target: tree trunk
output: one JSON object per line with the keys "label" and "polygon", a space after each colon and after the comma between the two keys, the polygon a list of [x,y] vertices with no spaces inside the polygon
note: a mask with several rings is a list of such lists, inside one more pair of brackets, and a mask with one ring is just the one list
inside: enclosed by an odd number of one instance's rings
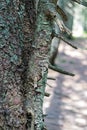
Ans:
{"label": "tree trunk", "polygon": [[24,130],[26,125],[27,120],[26,119],[26,112],[24,111],[24,107],[23,103],[24,99],[22,94],[21,92],[21,88],[23,88],[22,75],[22,70],[23,72],[22,65],[22,49],[23,45],[22,28],[22,24],[20,14],[23,11],[21,10],[20,12],[19,7],[21,6],[21,2],[15,1],[16,0],[11,1],[7,1],[1,0],[0,3],[0,14],[1,12],[0,21],[0,130],[15,130],[17,129]]}
{"label": "tree trunk", "polygon": [[42,130],[44,128],[43,119],[43,111],[42,113],[43,100],[45,92],[46,81],[47,77],[48,67],[48,54],[50,49],[51,37],[51,33],[52,31],[50,23],[47,19],[44,13],[46,9],[47,7],[48,9],[48,5],[45,4],[49,1],[46,0],[46,1],[41,0],[39,4],[38,12],[36,18],[36,30],[35,28],[34,38],[31,46],[32,50],[30,53],[28,65],[27,74],[27,81],[26,79],[24,87],[27,90],[25,95],[26,99],[26,106],[27,116],[30,117],[31,117],[32,121],[31,123],[32,127],[31,129],[34,130],[32,129],[38,130]]}
{"label": "tree trunk", "polygon": [[[39,6],[38,11],[36,16],[35,4],[34,0],[17,1],[13,0],[14,1],[7,1],[1,0],[0,5],[1,3],[0,30],[1,34],[0,39],[0,73],[1,71],[0,78],[0,130],[18,130],[16,129],[25,130],[41,130],[44,128],[43,121],[43,111],[42,113],[43,100],[45,92],[45,86],[47,77],[48,65],[48,54],[50,49],[51,35],[52,30],[51,28],[51,24],[45,15],[45,11],[49,4],[49,1],[44,0],[41,0]],[[46,4],[48,1],[48,5]]]}

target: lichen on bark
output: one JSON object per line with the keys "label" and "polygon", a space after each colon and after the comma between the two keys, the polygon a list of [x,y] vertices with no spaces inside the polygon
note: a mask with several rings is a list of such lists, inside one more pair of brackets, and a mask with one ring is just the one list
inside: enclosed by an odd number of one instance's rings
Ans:
{"label": "lichen on bark", "polygon": [[25,85],[25,87],[29,86],[28,87],[27,91],[28,90],[26,94],[26,105],[27,111],[31,111],[31,109],[34,113],[34,123],[33,121],[34,129],[37,130],[42,130],[44,128],[43,119],[43,113],[42,109],[43,105],[43,101],[45,92],[46,81],[47,77],[48,65],[48,60],[49,56],[48,56],[50,48],[51,38],[52,28],[51,30],[51,25],[50,21],[47,20],[47,16],[46,18],[44,11],[45,13],[46,8],[48,8],[48,1],[45,1],[41,0],[38,7],[36,19],[36,29],[34,35],[34,40],[32,46],[32,52],[30,53],[31,55],[29,59],[28,67],[27,72],[27,79]]}
{"label": "lichen on bark", "polygon": [[7,1],[1,0],[0,3],[0,15],[1,13],[0,20],[0,129],[6,130],[10,130],[15,129],[15,130],[20,129],[20,130],[25,129],[26,120],[25,115],[26,117],[25,112],[23,108],[23,99],[21,91],[22,83],[21,76],[22,72],[21,68],[22,64],[22,57],[21,59],[22,52],[22,48],[23,46],[22,41],[21,24],[21,20],[19,15],[20,11],[18,10],[20,5],[20,2],[18,1],[12,0],[14,1]]}
{"label": "lichen on bark", "polygon": [[[42,110],[44,97],[45,93],[45,89],[47,77],[48,67],[49,55],[52,37],[51,38],[52,30],[52,19],[53,21],[55,15],[53,13],[54,10],[50,11],[55,7],[52,2],[53,1],[47,0],[40,0],[38,6],[37,11],[35,8],[35,1],[33,0],[15,0],[11,1],[7,0],[6,1],[2,0],[0,2],[1,6],[0,27],[1,34],[0,39],[0,60],[1,64],[0,69],[1,73],[0,82],[1,80],[0,87],[1,92],[0,95],[0,103],[1,101],[0,110],[0,127],[5,130],[13,130],[11,129],[18,130],[16,129],[25,130],[43,130],[44,128],[43,117],[43,112]],[[48,13],[51,12],[51,14]]]}

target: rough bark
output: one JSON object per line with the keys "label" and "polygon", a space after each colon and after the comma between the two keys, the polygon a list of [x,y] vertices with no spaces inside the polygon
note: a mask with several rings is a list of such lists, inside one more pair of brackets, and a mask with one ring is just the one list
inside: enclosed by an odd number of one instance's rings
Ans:
{"label": "rough bark", "polygon": [[[48,53],[50,49],[51,31],[51,27],[50,23],[44,13],[46,5],[44,5],[48,2],[42,0],[39,6],[37,16],[36,18],[35,13],[35,2],[31,0],[19,1],[15,0],[11,1],[7,1],[1,0],[0,4],[1,4],[0,31],[1,31],[0,42],[0,75],[0,129],[3,130],[13,130],[11,129],[18,130],[16,129],[25,130],[40,130],[44,128],[43,123],[43,114],[42,109],[43,101],[45,90],[46,79],[48,66]],[[35,20],[37,21],[35,26]]]}
{"label": "rough bark", "polygon": [[22,70],[22,56],[21,58],[22,52],[22,46],[23,48],[22,39],[23,41],[22,37],[21,20],[19,7],[20,5],[19,1],[14,1],[16,0],[10,1],[1,0],[0,3],[0,15],[1,13],[0,20],[0,130],[16,130],[18,129],[23,130],[25,129],[26,119],[26,115],[24,110],[23,101],[24,100],[22,95],[21,91],[20,91],[23,85],[22,82],[21,78]]}
{"label": "rough bark", "polygon": [[51,28],[51,24],[47,19],[44,13],[48,5],[45,4],[49,1],[46,0],[46,1],[41,0],[39,5],[38,10],[36,24],[36,30],[34,36],[35,38],[32,45],[32,50],[30,54],[31,54],[28,65],[27,75],[27,79],[25,84],[25,88],[28,87],[27,89],[26,98],[26,105],[27,113],[31,114],[32,118],[32,130],[34,129],[36,130],[40,130],[44,129],[43,118],[42,105],[43,107],[43,100],[45,92],[45,88],[47,76],[48,66],[48,54],[50,49],[51,37],[52,30]]}

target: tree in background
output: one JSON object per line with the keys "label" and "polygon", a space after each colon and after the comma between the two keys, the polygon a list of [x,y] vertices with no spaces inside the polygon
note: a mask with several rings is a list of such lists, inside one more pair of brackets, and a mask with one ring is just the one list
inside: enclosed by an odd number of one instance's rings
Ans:
{"label": "tree in background", "polygon": [[65,23],[65,25],[68,26],[66,27],[70,29],[71,33],[71,34],[66,36],[69,38],[72,38],[73,25],[74,17],[74,2],[70,2],[70,0],[67,0],[67,2],[64,2],[65,7],[64,5],[65,9],[65,11],[68,17],[68,19]]}
{"label": "tree in background", "polygon": [[[57,5],[57,0],[21,0],[15,0],[11,1],[7,0],[1,0],[0,3],[0,14],[1,12],[0,21],[0,130],[44,130],[45,128],[43,121],[43,111],[42,111],[44,95],[48,96],[45,92],[45,89],[47,77],[48,67],[56,71],[73,76],[73,74],[65,71],[60,68],[55,66],[49,62],[49,60],[50,44],[53,37],[56,37],[65,41],[70,45],[75,48],[77,48],[68,42],[62,37],[61,32],[68,32],[68,30],[64,25],[61,18],[66,19],[67,17],[63,10]],[[59,30],[57,34],[55,27],[55,23]],[[74,0],[77,2],[79,1]]]}
{"label": "tree in background", "polygon": [[82,15],[83,23],[84,31],[87,32],[87,11],[85,7],[82,9]]}

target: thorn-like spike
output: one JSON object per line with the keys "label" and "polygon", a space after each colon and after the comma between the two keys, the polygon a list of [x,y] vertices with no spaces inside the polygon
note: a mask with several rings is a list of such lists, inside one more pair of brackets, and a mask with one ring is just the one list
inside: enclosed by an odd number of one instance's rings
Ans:
{"label": "thorn-like spike", "polygon": [[48,86],[52,88],[52,86],[47,83],[46,83]]}
{"label": "thorn-like spike", "polygon": [[72,44],[72,43],[67,40],[62,36],[57,35],[59,36],[57,37],[59,38],[69,45],[73,47],[75,49],[79,49],[77,47]]}
{"label": "thorn-like spike", "polygon": [[51,77],[47,77],[48,80],[57,80],[55,78]]}
{"label": "thorn-like spike", "polygon": [[79,49],[78,48],[66,39],[62,36],[55,33],[57,32],[53,31],[52,33],[52,37],[56,37],[63,41],[75,49]]}
{"label": "thorn-like spike", "polygon": [[47,114],[43,114],[43,117],[49,116]]}
{"label": "thorn-like spike", "polygon": [[73,74],[64,70],[58,66],[54,66],[49,63],[49,68],[53,70],[62,74],[68,75],[71,76],[75,76],[75,74]]}
{"label": "thorn-like spike", "polygon": [[51,95],[48,93],[46,91],[44,96],[49,97]]}

